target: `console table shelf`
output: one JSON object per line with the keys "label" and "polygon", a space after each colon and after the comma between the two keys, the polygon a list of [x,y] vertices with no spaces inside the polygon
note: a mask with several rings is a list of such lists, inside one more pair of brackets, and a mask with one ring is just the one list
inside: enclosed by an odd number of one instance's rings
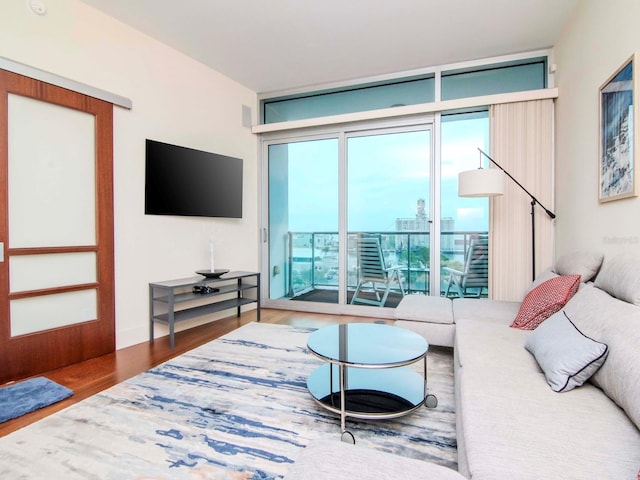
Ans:
{"label": "console table shelf", "polygon": [[[209,294],[187,293],[182,293],[174,294],[174,303],[189,302],[187,301],[198,300],[209,297],[222,295],[228,293],[233,293],[250,289],[257,288],[253,285],[241,284],[243,285],[230,285],[218,286],[214,287],[220,290]],[[159,302],[166,303],[170,302],[170,295],[162,295],[164,296],[155,297],[154,300]],[[205,282],[200,282],[192,285],[205,285]],[[252,300],[250,303],[256,300]]]}
{"label": "console table shelf", "polygon": [[[238,271],[225,274],[217,278],[207,278],[200,276],[181,279],[149,283],[149,304],[150,342],[154,342],[154,323],[160,323],[169,326],[170,348],[174,348],[175,323],[229,309],[236,308],[238,318],[241,314],[241,306],[257,302],[257,321],[260,321],[260,273]],[[195,286],[206,286],[214,288],[214,292],[202,294],[192,292]],[[177,304],[186,304],[192,302],[180,309],[176,309]]]}

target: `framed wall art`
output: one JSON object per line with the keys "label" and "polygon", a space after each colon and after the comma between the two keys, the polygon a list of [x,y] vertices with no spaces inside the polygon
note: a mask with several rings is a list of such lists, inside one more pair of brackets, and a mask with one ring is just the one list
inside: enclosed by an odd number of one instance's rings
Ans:
{"label": "framed wall art", "polygon": [[604,82],[600,89],[599,188],[599,202],[606,202],[636,196],[637,174],[636,169],[637,143],[638,103],[636,99],[637,89],[635,84],[637,80],[635,54]]}

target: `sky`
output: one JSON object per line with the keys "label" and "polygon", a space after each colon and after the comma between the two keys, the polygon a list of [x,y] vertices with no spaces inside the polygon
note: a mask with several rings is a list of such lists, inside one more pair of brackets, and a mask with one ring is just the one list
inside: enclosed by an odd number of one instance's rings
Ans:
{"label": "sky", "polygon": [[[417,131],[348,137],[346,150],[348,231],[394,231],[396,218],[415,218],[418,198],[426,199],[428,214],[431,184],[430,166],[432,131]],[[288,148],[289,230],[299,232],[338,231],[339,161],[339,146],[337,138],[291,143]],[[457,194],[457,175],[461,171],[479,168],[479,148],[488,151],[488,121],[485,117],[442,122],[441,205],[442,217],[454,217],[456,230],[488,230],[488,202],[486,198],[460,198]]]}

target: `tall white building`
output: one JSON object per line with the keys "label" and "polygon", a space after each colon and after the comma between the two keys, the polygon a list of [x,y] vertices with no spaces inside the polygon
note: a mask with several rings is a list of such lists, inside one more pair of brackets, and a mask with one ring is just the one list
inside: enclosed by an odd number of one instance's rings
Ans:
{"label": "tall white building", "polygon": [[[410,242],[412,247],[419,246],[428,247],[431,222],[426,211],[426,200],[421,198],[417,200],[417,206],[415,218],[397,218],[395,222],[395,230],[399,232],[425,232],[424,235],[415,234],[411,236]],[[443,217],[440,222],[441,232],[453,232],[455,227],[455,220],[451,217]],[[445,251],[449,251],[453,250],[454,242],[453,235],[446,234],[441,237],[441,250]],[[396,235],[396,248],[400,248],[407,245],[407,237],[402,235]]]}

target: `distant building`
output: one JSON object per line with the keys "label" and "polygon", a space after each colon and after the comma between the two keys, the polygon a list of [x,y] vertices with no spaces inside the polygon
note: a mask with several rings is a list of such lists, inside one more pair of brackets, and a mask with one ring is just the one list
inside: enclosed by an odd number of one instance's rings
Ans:
{"label": "distant building", "polygon": [[[411,246],[429,247],[429,241],[430,227],[431,223],[426,211],[426,204],[425,199],[418,199],[416,214],[415,218],[397,218],[395,222],[395,230],[399,232],[425,232],[425,235],[411,235]],[[440,222],[441,232],[453,232],[455,228],[455,220],[450,217],[443,217]],[[441,250],[445,251],[449,251],[453,250],[454,242],[453,235],[444,235],[441,240]],[[407,245],[407,237],[400,235],[396,235],[396,248],[401,248]]]}

